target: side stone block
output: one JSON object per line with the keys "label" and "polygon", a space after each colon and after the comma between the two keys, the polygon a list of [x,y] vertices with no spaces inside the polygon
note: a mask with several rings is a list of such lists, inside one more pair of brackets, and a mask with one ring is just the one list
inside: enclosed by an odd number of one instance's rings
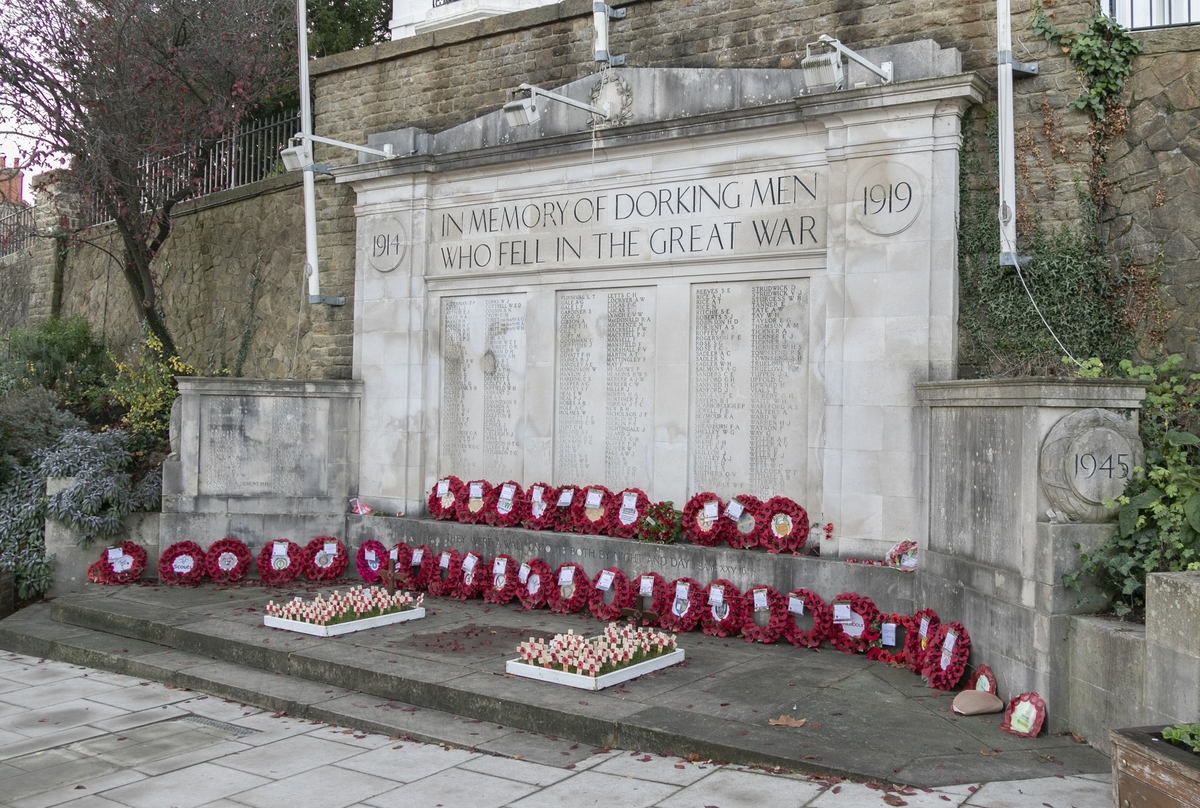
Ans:
{"label": "side stone block", "polygon": [[1145,688],[1146,717],[1150,723],[1194,722],[1200,714],[1200,636],[1195,628],[1200,624],[1200,572],[1152,573],[1147,581]]}
{"label": "side stone block", "polygon": [[1070,617],[1068,633],[1069,675],[1067,680],[1069,720],[1066,729],[1082,736],[1102,751],[1109,752],[1109,729],[1144,725],[1143,696],[1145,677],[1146,626],[1093,616]]}

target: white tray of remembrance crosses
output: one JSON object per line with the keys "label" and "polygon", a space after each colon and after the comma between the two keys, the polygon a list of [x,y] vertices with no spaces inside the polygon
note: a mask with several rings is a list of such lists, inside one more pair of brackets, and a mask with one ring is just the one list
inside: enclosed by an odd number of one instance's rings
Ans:
{"label": "white tray of remembrance crosses", "polygon": [[[321,637],[331,637],[422,618],[426,615],[420,594],[414,598],[410,593],[395,593],[390,595],[380,587],[355,587],[344,594],[335,591],[327,600],[320,595],[308,602],[298,597],[281,605],[269,603],[263,619],[265,626]],[[354,619],[344,619],[344,615],[354,612],[357,605],[359,612],[370,616]]]}
{"label": "white tray of remembrance crosses", "polygon": [[[684,650],[675,646],[675,636],[653,630],[612,623],[603,635],[587,638],[571,633],[556,636],[550,641],[532,639],[519,645],[519,657],[506,662],[506,672],[513,675],[591,691],[601,690],[680,663],[686,658]],[[582,667],[585,673],[576,672]]]}

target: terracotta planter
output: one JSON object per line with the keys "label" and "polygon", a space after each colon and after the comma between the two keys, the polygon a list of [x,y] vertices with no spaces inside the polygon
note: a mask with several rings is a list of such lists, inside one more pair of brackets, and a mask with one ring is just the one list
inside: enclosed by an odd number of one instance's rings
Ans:
{"label": "terracotta planter", "polygon": [[1166,741],[1161,736],[1161,726],[1111,730],[1110,737],[1112,748],[1114,797],[1117,808],[1192,808],[1200,805],[1200,755]]}

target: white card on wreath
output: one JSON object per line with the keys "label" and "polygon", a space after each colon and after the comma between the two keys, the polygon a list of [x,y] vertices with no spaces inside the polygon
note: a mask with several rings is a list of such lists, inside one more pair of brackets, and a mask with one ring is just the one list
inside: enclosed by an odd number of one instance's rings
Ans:
{"label": "white card on wreath", "polygon": [[758,589],[753,591],[753,603],[755,611],[762,611],[769,610],[768,591],[764,589]]}
{"label": "white card on wreath", "polygon": [[585,502],[585,507],[591,509],[599,508],[601,506],[603,493],[601,490],[591,489],[587,491]]}
{"label": "white card on wreath", "polygon": [[482,483],[474,482],[469,484],[469,496],[473,499],[477,499],[482,497]]}
{"label": "white card on wreath", "polygon": [[601,572],[597,582],[596,588],[601,591],[608,591],[611,587],[615,577],[613,571],[606,569]]}
{"label": "white card on wreath", "polygon": [[439,558],[439,567],[442,569],[448,569],[450,562],[450,556],[449,552],[443,552]]}
{"label": "white card on wreath", "polygon": [[438,482],[437,489],[437,497],[445,497],[449,492],[449,479],[443,479]]}
{"label": "white card on wreath", "polygon": [[885,646],[894,647],[896,644],[896,624],[888,622],[881,625],[881,644]]}
{"label": "white card on wreath", "polygon": [[683,599],[687,599],[689,596],[689,583],[676,583],[675,596],[676,600]]}
{"label": "white card on wreath", "polygon": [[420,548],[416,548],[412,552],[410,563],[412,565],[417,565],[421,563],[423,559],[424,550]]}
{"label": "white card on wreath", "polygon": [[364,559],[369,563],[373,563],[377,561],[377,553],[373,550],[369,549],[364,551]]}
{"label": "white card on wreath", "polygon": [[708,603],[709,605],[718,606],[724,604],[723,590],[723,586],[711,586],[709,590]]}
{"label": "white card on wreath", "polygon": [[118,547],[119,548],[109,548],[107,551],[107,558],[110,562],[120,558],[124,555],[123,549]]}
{"label": "white card on wreath", "polygon": [[531,569],[527,563],[524,563],[520,566],[518,574],[519,582],[523,584],[527,582]]}
{"label": "white card on wreath", "polygon": [[654,579],[650,576],[644,576],[640,579],[639,590],[639,596],[650,597],[648,596],[653,596]]}
{"label": "white card on wreath", "polygon": [[507,559],[503,557],[498,557],[493,560],[492,575],[502,575],[506,573]]}
{"label": "white card on wreath", "polygon": [[337,542],[324,542],[323,545],[323,552],[328,555],[337,555]]}
{"label": "white card on wreath", "polygon": [[569,566],[559,570],[558,583],[559,586],[567,586],[572,584],[574,580],[575,572],[576,567]]}
{"label": "white card on wreath", "polygon": [[558,499],[557,504],[558,507],[567,507],[572,504],[574,493],[574,489],[568,489],[561,492]]}
{"label": "white card on wreath", "polygon": [[464,557],[462,565],[464,570],[468,572],[473,571],[476,566],[479,559],[474,553],[470,553]]}
{"label": "white card on wreath", "polygon": [[720,510],[719,501],[713,500],[704,503],[703,510],[704,517],[709,520],[714,520],[718,518]]}
{"label": "white card on wreath", "polygon": [[725,511],[726,515],[735,521],[739,519],[744,511],[744,507],[738,500],[734,499],[727,504]]}
{"label": "white card on wreath", "polygon": [[288,542],[284,541],[277,541],[273,543],[272,554],[273,557],[288,556]]}
{"label": "white card on wreath", "polygon": [[833,623],[842,625],[849,624],[853,619],[853,613],[849,603],[835,603],[833,606]]}
{"label": "white card on wreath", "polygon": [[793,614],[802,615],[804,614],[805,604],[803,599],[789,594],[788,603],[788,611]]}

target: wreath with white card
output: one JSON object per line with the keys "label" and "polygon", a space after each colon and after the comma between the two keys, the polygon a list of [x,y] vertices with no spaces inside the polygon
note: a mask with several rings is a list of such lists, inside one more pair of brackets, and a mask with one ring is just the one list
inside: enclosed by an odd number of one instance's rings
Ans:
{"label": "wreath with white card", "polygon": [[701,613],[707,609],[705,587],[692,578],[682,577],[667,585],[668,594],[671,599],[665,611],[659,612],[659,626],[676,633],[685,633],[695,628],[701,618]]}
{"label": "wreath with white card", "polygon": [[317,536],[305,546],[303,568],[306,578],[313,581],[331,580],[340,576],[348,566],[348,554],[343,544],[335,536]]}
{"label": "wreath with white card", "polygon": [[[793,645],[811,648],[816,648],[824,641],[829,638],[833,630],[831,607],[817,594],[810,589],[800,588],[787,593],[786,606],[788,618],[781,636]],[[802,627],[802,623],[807,624],[807,628]]]}
{"label": "wreath with white card", "polygon": [[207,570],[205,551],[192,541],[175,542],[165,550],[160,557],[158,567],[160,580],[169,585],[195,585],[201,582]]}
{"label": "wreath with white card", "polygon": [[768,585],[754,585],[745,594],[746,608],[744,612],[741,633],[747,642],[774,643],[782,636],[788,623],[794,625],[787,610],[787,599],[774,588]]}
{"label": "wreath with white card", "polygon": [[639,521],[649,510],[651,503],[645,492],[637,488],[627,488],[614,495],[616,511],[609,523],[609,535],[618,538],[633,538],[636,533]]}
{"label": "wreath with white card", "polygon": [[356,554],[356,569],[361,579],[368,584],[378,583],[381,579],[379,572],[381,568],[386,567],[387,561],[387,550],[382,543],[374,539],[369,539],[361,543]]}
{"label": "wreath with white card", "polygon": [[682,523],[684,533],[692,543],[700,546],[713,547],[725,542],[725,531],[721,517],[723,506],[721,499],[714,493],[705,491],[693,495],[684,507]]}
{"label": "wreath with white card", "polygon": [[959,682],[965,670],[970,650],[970,638],[962,624],[957,622],[940,625],[927,646],[923,660],[921,673],[931,688],[946,691],[953,689]]}
{"label": "wreath with white card", "polygon": [[542,530],[553,529],[557,523],[558,512],[557,503],[560,489],[554,487],[544,482],[536,482],[525,491],[520,503],[521,507],[521,525],[527,529],[536,530]]}
{"label": "wreath with white card", "polygon": [[913,615],[915,630],[908,636],[908,645],[906,649],[907,665],[911,672],[920,674],[928,645],[940,624],[940,620],[937,614],[933,609],[926,608],[918,611]]}
{"label": "wreath with white card", "polygon": [[873,627],[879,638],[871,641],[866,655],[869,659],[881,661],[888,664],[906,666],[908,661],[907,652],[909,647],[908,636],[915,633],[916,625],[911,616],[897,613],[880,613]]}
{"label": "wreath with white card", "polygon": [[608,534],[611,529],[611,523],[615,516],[616,509],[612,493],[603,485],[592,485],[578,489],[578,493],[573,498],[571,505],[571,530],[578,533],[596,535]]}
{"label": "wreath with white card", "polygon": [[518,580],[518,565],[513,556],[502,554],[492,559],[490,566],[490,575],[485,578],[485,585],[483,591],[483,598],[487,603],[504,604],[509,603],[516,595],[520,584]]}
{"label": "wreath with white card", "polygon": [[461,581],[457,595],[460,600],[468,600],[481,596],[490,579],[489,571],[485,559],[478,553],[473,550],[463,554],[461,561]]}
{"label": "wreath with white card", "polygon": [[879,617],[878,609],[870,598],[853,592],[844,592],[835,597],[831,603],[832,611],[832,627],[829,639],[831,645],[847,654],[864,653],[872,640],[878,639],[878,634],[872,627]]}
{"label": "wreath with white card", "polygon": [[87,571],[87,578],[94,583],[113,584],[127,584],[138,580],[146,568],[147,558],[146,550],[134,543],[127,541],[115,547],[106,548],[97,561],[90,565]]}
{"label": "wreath with white card", "polygon": [[523,608],[528,609],[543,607],[547,602],[547,590],[555,585],[551,578],[552,572],[548,564],[540,558],[533,558],[521,565],[517,572],[518,582],[517,596]]}
{"label": "wreath with white card", "polygon": [[280,585],[292,582],[301,573],[304,562],[304,550],[297,544],[289,539],[281,538],[266,543],[259,552],[256,558],[256,568],[261,579],[265,584]]}
{"label": "wreath with white card", "polygon": [[775,495],[762,506],[762,518],[759,525],[759,543],[771,554],[786,552],[797,553],[802,549],[808,537],[810,524],[806,511],[800,505],[789,498]]}
{"label": "wreath with white card", "polygon": [[595,618],[610,622],[620,618],[622,610],[633,606],[637,595],[636,591],[622,571],[614,566],[601,570],[592,581],[588,604],[590,612]]}
{"label": "wreath with white card", "polygon": [[743,493],[729,500],[722,513],[723,535],[727,544],[735,549],[748,549],[759,545],[759,535],[766,521],[762,511],[763,503],[756,497]]}
{"label": "wreath with white card", "polygon": [[446,548],[434,555],[434,566],[433,573],[429,580],[427,589],[430,593],[441,597],[452,598],[457,597],[462,581],[462,557],[454,548]]}
{"label": "wreath with white card", "polygon": [[[656,572],[646,572],[634,579],[635,599],[632,607],[637,609],[640,605],[643,616],[640,621],[641,626],[651,626],[660,625],[660,617],[670,609],[673,593],[670,583],[663,576]],[[652,612],[653,616],[645,614]]]}
{"label": "wreath with white card", "polygon": [[475,524],[483,522],[486,502],[492,487],[488,481],[480,479],[467,482],[463,485],[455,499],[455,512],[457,520],[462,523]]}
{"label": "wreath with white card", "polygon": [[566,614],[580,611],[589,603],[591,592],[591,580],[582,566],[573,562],[564,562],[555,570],[546,592],[546,602],[552,612]]}
{"label": "wreath with white card", "polygon": [[235,582],[241,580],[249,570],[252,558],[249,550],[243,542],[235,538],[227,537],[214,542],[208,549],[206,559],[207,574],[212,582],[217,583]]}
{"label": "wreath with white card", "polygon": [[484,521],[490,525],[505,527],[515,526],[520,522],[522,510],[521,503],[524,497],[524,492],[519,483],[510,480],[491,488],[485,500]]}
{"label": "wreath with white card", "polygon": [[701,612],[700,623],[703,633],[711,636],[726,637],[737,634],[741,628],[744,621],[744,610],[743,596],[733,583],[725,579],[718,579],[709,583],[703,590],[706,609]]}
{"label": "wreath with white card", "polygon": [[431,490],[427,503],[431,517],[438,520],[453,520],[457,518],[456,503],[463,486],[462,480],[454,475],[450,475],[437,481]]}

